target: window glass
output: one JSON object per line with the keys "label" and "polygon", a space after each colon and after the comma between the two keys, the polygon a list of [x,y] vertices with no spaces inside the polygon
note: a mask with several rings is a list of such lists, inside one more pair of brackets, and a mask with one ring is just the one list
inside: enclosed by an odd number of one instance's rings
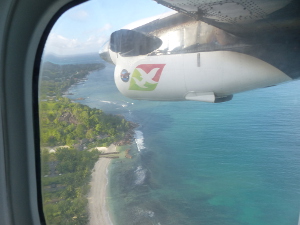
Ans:
{"label": "window glass", "polygon": [[[204,22],[175,16],[176,12],[153,1],[146,1],[141,4],[135,1],[122,2],[117,0],[109,1],[92,0],[71,9],[63,14],[54,26],[45,45],[40,72],[39,99],[43,209],[48,224],[111,224],[118,225],[209,224],[236,225],[247,224],[297,225],[299,215],[300,181],[299,97],[298,92],[299,81],[288,82],[299,70],[288,65],[276,67],[278,60],[273,57],[270,45],[283,47],[283,42],[254,42],[244,37]],[[121,47],[115,52],[110,49],[110,35],[120,29],[124,31],[115,34],[114,44]],[[294,49],[291,54],[297,54],[291,42],[286,48]]]}

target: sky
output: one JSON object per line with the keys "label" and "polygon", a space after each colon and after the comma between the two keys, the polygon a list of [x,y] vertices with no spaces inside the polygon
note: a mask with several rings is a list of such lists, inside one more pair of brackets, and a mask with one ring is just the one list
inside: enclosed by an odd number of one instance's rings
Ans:
{"label": "sky", "polygon": [[58,20],[53,27],[48,37],[44,52],[46,54],[52,54],[65,56],[70,55],[74,55],[90,53],[98,53],[101,47],[109,38],[111,33],[128,25],[137,21],[141,21],[146,18],[151,18],[158,15],[171,12],[173,11],[159,4],[152,0],[142,0],[144,1],[128,0],[124,1],[120,0],[91,0],[68,10]]}

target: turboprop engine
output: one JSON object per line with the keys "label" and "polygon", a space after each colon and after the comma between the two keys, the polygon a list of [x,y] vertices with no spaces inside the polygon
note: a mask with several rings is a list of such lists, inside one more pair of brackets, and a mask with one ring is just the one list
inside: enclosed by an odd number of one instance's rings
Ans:
{"label": "turboprop engine", "polygon": [[274,85],[291,79],[282,72],[269,64],[253,57],[244,54],[227,51],[218,51],[216,52],[208,52],[184,54],[141,57],[128,58],[118,57],[116,61],[116,66],[114,76],[117,87],[122,94],[130,98],[134,99],[175,101],[186,100],[191,100],[209,102],[221,102],[231,100],[233,94],[245,91]]}
{"label": "turboprop engine", "polygon": [[162,45],[162,41],[158,38],[142,34],[135,31],[120,30],[111,35],[110,45],[107,45],[105,50],[100,53],[100,56],[107,61],[113,62],[116,66],[114,74],[115,83],[120,92],[124,95],[132,99],[166,101],[175,101],[190,100],[216,103],[232,100],[233,94],[259,88],[272,86],[292,79],[280,70],[268,63],[262,60],[249,55],[227,50],[209,51],[175,54],[166,53],[154,54],[149,54]]}

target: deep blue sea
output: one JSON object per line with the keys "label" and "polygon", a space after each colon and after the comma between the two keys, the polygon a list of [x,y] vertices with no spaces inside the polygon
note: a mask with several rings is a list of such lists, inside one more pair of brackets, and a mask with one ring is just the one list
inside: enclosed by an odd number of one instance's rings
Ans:
{"label": "deep blue sea", "polygon": [[130,148],[134,159],[115,159],[109,169],[109,197],[110,213],[114,219],[114,225],[217,225],[297,225],[300,209],[300,82],[292,82],[277,86],[234,95],[232,101],[216,104],[189,101],[177,102],[156,102],[131,100],[121,95],[114,85],[113,76],[114,67],[108,64],[104,70],[92,72],[84,83],[73,86],[69,90],[75,95],[67,96],[74,99],[83,97],[87,99],[77,102],[115,114],[121,114],[140,125],[135,132],[135,141]]}

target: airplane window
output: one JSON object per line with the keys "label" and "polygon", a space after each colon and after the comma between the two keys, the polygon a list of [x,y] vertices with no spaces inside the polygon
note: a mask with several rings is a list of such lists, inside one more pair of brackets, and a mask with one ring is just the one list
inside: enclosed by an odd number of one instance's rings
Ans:
{"label": "airplane window", "polygon": [[300,207],[300,150],[299,110],[298,79],[300,70],[296,56],[299,56],[298,27],[293,25],[299,20],[296,1],[275,1],[273,5],[256,1],[244,3],[214,1],[204,1],[196,7],[188,1],[144,1],[142,5],[132,0],[125,4],[119,0],[107,1],[92,0],[75,7],[64,13],[53,27],[45,46],[41,65],[39,85],[39,108],[43,209],[47,224],[158,225],[206,224],[239,225],[244,224],[267,225],[293,225],[298,223]]}

